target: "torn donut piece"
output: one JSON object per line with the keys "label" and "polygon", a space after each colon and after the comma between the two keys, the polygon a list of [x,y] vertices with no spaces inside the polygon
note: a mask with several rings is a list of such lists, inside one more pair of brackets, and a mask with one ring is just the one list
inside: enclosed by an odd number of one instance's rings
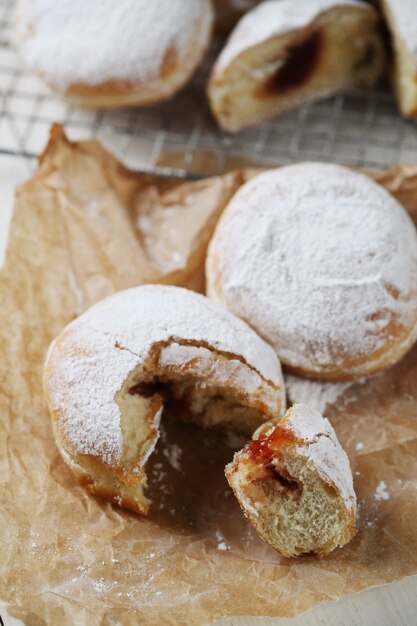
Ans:
{"label": "torn donut piece", "polygon": [[399,107],[403,115],[407,117],[417,117],[417,8],[415,0],[380,0],[381,7],[385,17],[387,25],[391,35],[393,58],[391,71],[394,88]]}
{"label": "torn donut piece", "polygon": [[373,85],[383,73],[386,62],[386,54],[379,28],[379,17],[375,8],[358,0],[310,0],[306,2],[295,2],[291,0],[272,0],[262,3],[243,17],[236,26],[213,68],[208,87],[208,93],[212,111],[220,126],[227,131],[234,132],[268,119],[307,102],[325,97],[354,85]]}
{"label": "torn donut piece", "polygon": [[285,393],[279,361],[274,352],[250,327],[202,295],[181,288],[158,285],[148,285],[120,292],[98,303],[66,327],[51,345],[44,368],[44,393],[50,410],[55,439],[63,457],[79,482],[92,492],[139,513],[147,514],[150,502],[145,493],[147,485],[146,462],[154,450],[159,434],[159,423],[164,410],[179,419],[193,421],[204,427],[223,425],[248,434],[264,422],[285,411]]}
{"label": "torn donut piece", "polygon": [[225,473],[243,511],[263,539],[284,556],[289,557],[311,554],[323,556],[344,545],[355,535],[356,499],[348,457],[342,448],[329,421],[303,404],[297,404],[289,409],[281,421],[261,426],[255,433],[252,440],[240,451],[236,453],[232,462],[226,466]]}

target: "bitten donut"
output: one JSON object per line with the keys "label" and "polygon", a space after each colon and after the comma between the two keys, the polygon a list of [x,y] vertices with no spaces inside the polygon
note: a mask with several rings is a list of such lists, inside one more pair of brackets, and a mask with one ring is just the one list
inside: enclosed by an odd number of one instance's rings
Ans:
{"label": "bitten donut", "polygon": [[151,104],[171,97],[189,80],[200,62],[209,44],[214,17],[211,0],[110,0],[20,0],[17,15],[17,37],[25,63],[35,71],[53,88],[64,95],[73,103],[80,106],[108,108]]}
{"label": "bitten donut", "polygon": [[415,0],[380,0],[381,4],[392,39],[393,59],[392,75],[394,87],[401,112],[406,116],[412,117],[417,115],[417,6]]}
{"label": "bitten donut", "polygon": [[79,482],[92,492],[139,513],[147,514],[150,502],[145,494],[147,482],[145,465],[157,442],[161,415],[164,410],[182,420],[192,420],[206,427],[222,424],[248,434],[265,421],[285,412],[285,394],[279,362],[273,350],[244,323],[202,295],[176,287],[153,285],[123,291],[98,303],[66,327],[51,345],[44,368],[44,393],[50,411],[56,441],[63,457]]}
{"label": "bitten donut", "polygon": [[326,555],[337,547],[343,546],[355,535],[356,499],[348,457],[342,448],[329,421],[303,404],[297,404],[291,408],[277,425],[262,426],[243,450],[235,454],[233,461],[225,468],[226,477],[247,517],[264,540],[286,557],[293,557],[306,554]]}
{"label": "bitten donut", "polygon": [[215,64],[209,81],[208,94],[213,114],[223,129],[234,132],[277,115],[306,102],[327,96],[353,85],[373,85],[384,70],[386,54],[379,30],[379,19],[377,11],[366,3],[355,0],[308,0],[302,3],[291,0],[272,0],[263,3],[245,15],[236,26]]}
{"label": "bitten donut", "polygon": [[242,318],[273,346],[286,368],[297,374],[319,379],[346,380],[373,374],[394,364],[407,352],[417,337],[417,237],[414,225],[403,207],[383,188],[366,176],[337,165],[314,163],[303,163],[260,174],[241,187],[229,203],[219,221],[209,247],[206,267],[208,295]]}

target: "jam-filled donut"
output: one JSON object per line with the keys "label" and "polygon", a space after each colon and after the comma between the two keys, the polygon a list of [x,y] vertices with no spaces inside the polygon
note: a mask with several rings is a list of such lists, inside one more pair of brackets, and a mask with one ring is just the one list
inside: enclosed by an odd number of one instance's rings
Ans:
{"label": "jam-filled donut", "polygon": [[412,117],[417,115],[417,5],[415,0],[380,0],[387,24],[391,34],[393,57],[392,77],[397,98],[401,111],[405,116]]}
{"label": "jam-filled donut", "polygon": [[293,557],[305,554],[326,555],[337,547],[343,546],[355,535],[356,499],[348,457],[342,448],[329,421],[303,404],[297,404],[290,409],[278,424],[261,426],[253,438],[234,458],[225,470],[226,476],[245,514],[264,540],[286,557]]}
{"label": "jam-filled donut", "polygon": [[64,95],[73,103],[80,106],[107,108],[150,104],[169,98],[181,88],[193,74],[209,44],[214,16],[210,0],[88,0],[20,0],[17,15],[17,32],[23,58],[29,67],[38,73],[50,86]]}
{"label": "jam-filled donut", "polygon": [[417,237],[414,225],[404,208],[383,188],[366,176],[337,165],[314,163],[301,163],[257,175],[238,190],[222,214],[209,247],[206,267],[208,295],[242,318],[273,346],[286,368],[294,373],[320,379],[347,380],[376,373],[396,363],[411,347],[417,336]]}
{"label": "jam-filled donut", "polygon": [[44,387],[46,400],[50,410],[56,442],[65,460],[78,480],[92,492],[139,513],[147,514],[150,503],[145,493],[147,482],[145,463],[156,445],[159,433],[159,422],[164,409],[179,419],[192,420],[205,427],[221,424],[250,435],[255,428],[285,411],[285,394],[279,362],[273,350],[244,323],[202,295],[176,287],[154,285],[138,287],[121,292],[98,303],[66,327],[51,345],[44,368]]}
{"label": "jam-filled donut", "polygon": [[385,67],[385,50],[379,31],[379,19],[377,11],[366,3],[355,0],[309,0],[301,3],[290,0],[272,0],[263,3],[245,15],[236,26],[214,66],[208,88],[208,94],[214,116],[223,129],[234,132],[282,113],[305,102],[324,97],[353,85],[372,85],[379,78]]}

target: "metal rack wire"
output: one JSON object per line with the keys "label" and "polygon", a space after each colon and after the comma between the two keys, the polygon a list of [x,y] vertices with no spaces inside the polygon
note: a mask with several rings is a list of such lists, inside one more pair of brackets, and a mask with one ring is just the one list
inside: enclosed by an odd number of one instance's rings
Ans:
{"label": "metal rack wire", "polygon": [[51,123],[58,122],[63,124],[71,138],[98,138],[131,169],[191,178],[221,173],[243,163],[249,165],[273,165],[305,160],[328,160],[356,166],[379,168],[417,159],[417,124],[402,119],[398,113],[393,97],[388,89],[368,90],[353,89],[346,93],[313,105],[307,105],[275,120],[232,136],[219,130],[210,114],[205,95],[205,85],[215,49],[190,85],[172,100],[153,107],[113,111],[87,111],[71,107],[22,66],[11,40],[13,0],[0,0],[0,153],[24,157],[32,165],[45,145]]}

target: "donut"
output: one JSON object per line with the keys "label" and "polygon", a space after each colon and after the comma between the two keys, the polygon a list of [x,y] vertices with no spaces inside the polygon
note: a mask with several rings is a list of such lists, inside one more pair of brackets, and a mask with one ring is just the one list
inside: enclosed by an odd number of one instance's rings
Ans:
{"label": "donut", "polygon": [[78,106],[108,108],[151,104],[171,97],[191,78],[209,45],[214,17],[211,0],[121,0],[116,3],[110,0],[20,0],[17,13],[17,38],[24,62],[54,89]]}
{"label": "donut", "polygon": [[260,424],[285,411],[285,395],[280,364],[273,350],[244,323],[204,296],[178,287],[150,285],[122,291],[98,303],[68,325],[51,344],[44,367],[44,391],[58,448],[79,483],[93,493],[139,513],[148,514],[150,502],[145,493],[147,484],[145,465],[157,442],[161,415],[164,410],[178,419],[192,420],[204,427],[221,425],[249,435]]}
{"label": "donut", "polygon": [[417,116],[417,11],[415,0],[381,0],[381,5],[391,37],[393,54],[392,75],[394,88],[401,112],[407,117]]}
{"label": "donut", "polygon": [[299,375],[326,380],[349,380],[376,373],[394,364],[409,350],[417,336],[417,236],[413,222],[400,204],[383,188],[366,176],[341,166],[321,163],[300,163],[257,175],[239,189],[226,207],[218,223],[209,247],[206,265],[207,294],[243,319],[273,346],[287,370]]}
{"label": "donut", "polygon": [[225,475],[244,513],[262,538],[285,557],[293,557],[309,554],[323,556],[350,541],[355,534],[356,500],[348,457],[341,446],[329,421],[303,404],[295,404],[278,423],[261,426],[250,442],[240,451],[236,453],[232,462],[226,466]]}
{"label": "donut", "polygon": [[305,2],[295,2],[291,0],[272,0],[262,3],[244,16],[236,26],[214,65],[208,85],[208,95],[213,115],[222,128],[232,133],[280,114],[304,103],[328,96],[353,85],[374,85],[386,66],[384,46],[379,30],[379,19],[377,11],[366,3],[354,0],[309,0]]}

